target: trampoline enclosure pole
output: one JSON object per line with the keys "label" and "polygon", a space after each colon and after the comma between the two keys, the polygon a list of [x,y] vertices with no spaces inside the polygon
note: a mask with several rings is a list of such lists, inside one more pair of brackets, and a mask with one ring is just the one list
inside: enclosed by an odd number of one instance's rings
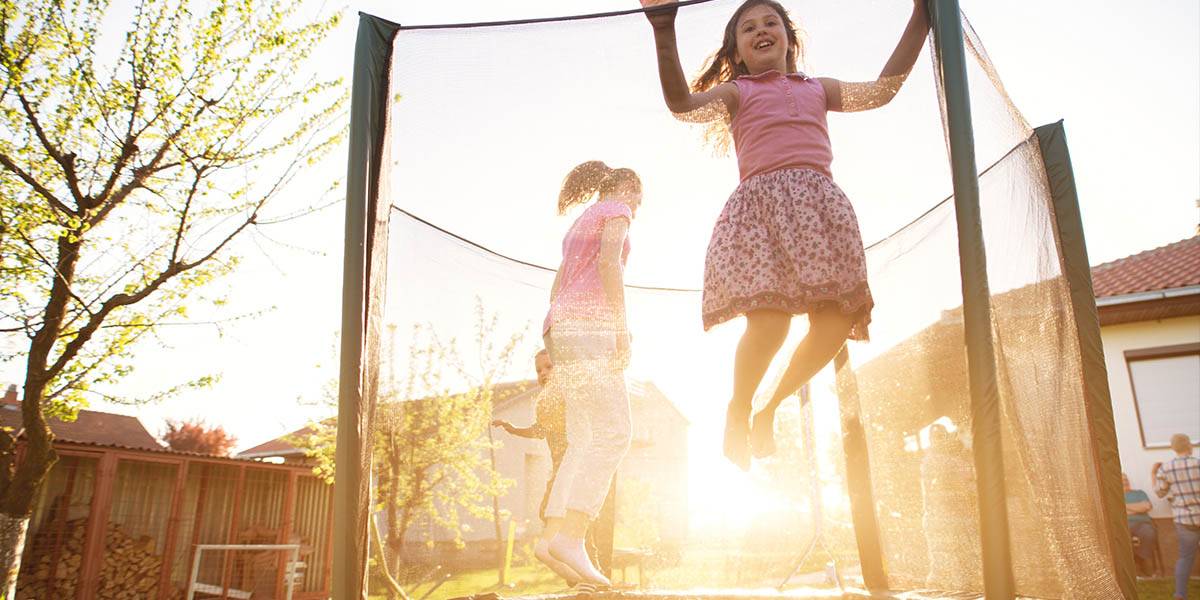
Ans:
{"label": "trampoline enclosure pole", "polygon": [[1014,598],[1015,594],[1009,537],[1001,435],[1000,404],[996,375],[991,322],[990,295],[979,202],[979,191],[960,10],[957,0],[930,0],[935,48],[939,56],[945,97],[946,124],[949,144],[958,235],[964,321],[971,402],[973,448],[979,507],[984,591],[988,599]]}
{"label": "trampoline enclosure pole", "polygon": [[373,387],[371,361],[375,350],[382,290],[380,246],[386,243],[386,225],[381,223],[381,172],[386,146],[389,79],[392,43],[399,25],[360,12],[353,66],[346,197],[341,338],[334,496],[334,529],[331,597],[335,600],[366,600],[370,467],[370,442]]}
{"label": "trampoline enclosure pole", "polygon": [[1126,514],[1124,510],[1124,493],[1113,413],[1096,304],[1074,176],[1063,123],[1059,122],[1038,127],[1035,131],[1052,198],[1064,276],[1068,284],[1080,352],[1083,382],[1091,445],[1097,473],[1098,492],[1103,514],[1105,535],[1113,560],[1114,575],[1124,598],[1137,599],[1136,574]]}

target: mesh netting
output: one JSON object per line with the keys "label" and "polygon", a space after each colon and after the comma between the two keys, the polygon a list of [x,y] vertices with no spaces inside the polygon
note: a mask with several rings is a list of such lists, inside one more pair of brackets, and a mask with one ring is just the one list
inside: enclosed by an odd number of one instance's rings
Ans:
{"label": "mesh netting", "polygon": [[[493,26],[401,29],[394,44],[386,194],[391,204],[386,315],[395,337],[380,372],[412,399],[480,385],[491,386],[492,416],[532,422],[534,384],[499,385],[530,378],[564,233],[576,214],[556,215],[559,186],[571,167],[593,158],[639,172],[645,201],[631,228],[632,251],[625,274],[633,355],[629,371],[636,442],[617,478],[616,546],[647,550],[654,586],[700,588],[773,586],[794,570],[835,574],[801,579],[810,583],[853,581],[861,559],[849,498],[842,423],[856,412],[865,434],[870,494],[888,588],[982,591],[980,544],[955,216],[946,157],[935,60],[920,60],[897,98],[879,111],[829,115],[834,177],[854,203],[868,246],[869,279],[875,301],[870,343],[850,344],[848,368],[835,379],[831,368],[811,382],[812,411],[801,418],[800,402],[785,403],[778,422],[779,454],[742,475],[721,458],[721,434],[740,326],[731,323],[702,333],[699,307],[705,249],[713,223],[738,179],[736,161],[705,144],[703,126],[680,123],[663,106],[649,24],[638,14]],[[1009,100],[970,25],[966,37],[1003,425],[1003,441],[1014,574],[1019,594],[1042,597],[1120,597],[1104,529],[1074,321],[1055,234],[1055,218],[1036,137]],[[413,523],[404,546],[407,563],[465,560],[474,546],[492,566],[513,522],[518,556],[539,529],[537,505],[549,466],[541,446],[492,433],[498,443],[489,462],[508,482],[494,504],[459,519],[453,532],[435,517]],[[835,3],[784,2],[805,32],[805,72],[848,80],[874,80],[913,6],[902,0],[849,0]],[[715,48],[736,0],[715,0],[682,7],[676,24],[682,65],[690,77]],[[437,346],[440,366],[416,368],[407,347]],[[798,318],[785,348],[792,348],[806,328]]]}

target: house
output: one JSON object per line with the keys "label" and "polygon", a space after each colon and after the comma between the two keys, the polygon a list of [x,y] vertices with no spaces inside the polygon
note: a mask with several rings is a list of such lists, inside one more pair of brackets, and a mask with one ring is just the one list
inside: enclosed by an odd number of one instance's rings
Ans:
{"label": "house", "polygon": [[[657,387],[648,382],[631,381],[628,385],[633,426],[633,442],[617,473],[617,494],[637,494],[646,500],[641,507],[658,529],[657,538],[669,542],[682,542],[688,533],[687,420]],[[532,536],[541,530],[538,510],[550,472],[550,454],[544,441],[512,437],[500,432],[496,435],[503,445],[497,455],[497,468],[503,476],[515,481],[501,507],[510,511],[520,530]],[[535,384],[525,392],[496,403],[493,417],[524,426],[533,423],[538,388]],[[489,531],[480,523],[472,528],[474,538],[482,539]]]}
{"label": "house", "polygon": [[[1152,492],[1150,465],[1173,456],[1165,444],[1171,433],[1186,432],[1200,440],[1200,236],[1094,268],[1093,277],[1121,463],[1136,487]],[[926,551],[923,520],[913,517],[925,502],[920,480],[922,437],[931,423],[942,419],[965,431],[961,438],[969,443],[970,401],[961,306],[942,311],[940,318],[855,368],[846,381],[846,396],[856,403],[869,437],[872,469],[885,465],[871,481],[878,528],[887,535],[913,542],[885,547],[891,565],[919,565],[910,572],[920,575]],[[1011,524],[1014,547],[1033,546],[1046,538],[1043,528],[1028,526],[1036,515],[1061,515],[1062,502],[1047,512],[1035,502],[1047,487],[1048,465],[1061,470],[1053,475],[1058,478],[1086,476],[1079,466],[1091,466],[1088,456],[1054,451],[1065,439],[1055,415],[1044,409],[1055,400],[1080,402],[1078,380],[1058,377],[1075,364],[1070,344],[1056,344],[1074,336],[1064,279],[1049,277],[992,293],[991,306],[997,338],[1000,397],[1026,402],[1024,411],[1002,411],[1002,419],[1013,426],[1017,444],[1005,448],[1032,448],[1055,453],[1053,460],[1016,452],[1006,466],[1030,459],[1043,460],[1041,468],[1027,471],[1034,476],[1006,480]],[[1167,502],[1154,500],[1164,562],[1168,570],[1175,559],[1176,545]],[[1015,566],[1028,578],[1052,579],[1058,576],[1035,551],[1014,554]]]}
{"label": "house", "polygon": [[[655,523],[655,537],[666,542],[682,542],[688,533],[687,420],[660,390],[650,382],[629,382],[629,392],[634,432],[631,447],[617,475],[617,494],[637,494],[643,501],[638,502],[639,510],[647,511],[642,517]],[[491,432],[501,446],[496,455],[496,470],[504,477],[514,482],[499,502],[499,509],[510,515],[520,538],[533,537],[540,529],[538,511],[552,463],[545,442],[509,436],[499,429]],[[493,388],[493,417],[523,426],[533,423],[538,386],[534,380],[500,383]],[[238,453],[239,458],[272,459],[288,464],[308,464],[303,452],[286,440],[312,433],[310,428],[305,428]],[[453,535],[428,523],[416,523],[407,542],[418,552],[432,542],[435,553],[447,558],[456,552],[452,548]],[[487,553],[495,542],[495,525],[489,520],[464,517],[463,539],[468,545],[467,554]]]}
{"label": "house", "polygon": [[1167,443],[1173,433],[1187,433],[1195,444],[1200,442],[1200,235],[1094,267],[1092,271],[1121,463],[1134,488],[1145,490],[1153,499],[1155,520],[1166,570],[1171,570],[1177,551],[1170,509],[1166,501],[1154,498],[1151,468],[1155,462],[1165,462],[1174,456]]}
{"label": "house", "polygon": [[[55,419],[50,422],[51,429],[58,441],[79,444],[116,447],[128,449],[156,451],[167,450],[144,427],[136,417],[86,410],[82,410],[74,421],[68,422]],[[21,404],[17,397],[17,387],[11,384],[6,391],[0,406],[0,427],[19,432],[22,427]]]}
{"label": "house", "polygon": [[[141,600],[175,600],[183,597],[196,566],[198,590],[227,591],[227,598],[284,598],[287,570],[294,572],[295,600],[328,598],[332,544],[332,489],[315,477],[307,466],[282,465],[172,451],[159,444],[136,417],[84,410],[73,423],[52,419],[49,423],[58,457],[33,508],[17,588],[16,599],[106,600],[112,598],[137,598]],[[18,433],[18,460],[22,452],[20,402],[15,386],[10,386],[0,402],[0,426]],[[300,560],[292,561],[284,551],[199,551],[200,544],[297,544]]]}

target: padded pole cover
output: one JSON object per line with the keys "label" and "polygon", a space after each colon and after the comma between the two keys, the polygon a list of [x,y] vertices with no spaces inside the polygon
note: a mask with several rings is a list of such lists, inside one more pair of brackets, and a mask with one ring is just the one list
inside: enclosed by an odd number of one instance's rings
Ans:
{"label": "padded pole cover", "polygon": [[333,579],[331,593],[335,600],[367,599],[368,520],[370,516],[371,419],[374,407],[379,347],[386,270],[387,220],[389,203],[383,196],[382,167],[386,160],[389,80],[393,38],[399,25],[361,13],[356,43],[352,86],[346,202],[342,317],[334,498]]}
{"label": "padded pole cover", "polygon": [[1035,130],[1052,198],[1056,230],[1061,250],[1062,269],[1068,284],[1080,351],[1085,405],[1090,426],[1091,442],[1104,517],[1104,528],[1114,563],[1113,568],[1123,596],[1130,599],[1137,598],[1135,573],[1121,477],[1121,468],[1094,292],[1082,225],[1078,198],[1063,123],[1059,122],[1039,127]]}
{"label": "padded pole cover", "polygon": [[958,240],[971,404],[974,459],[977,478],[985,596],[990,599],[1013,598],[1015,593],[1009,537],[1001,435],[1000,403],[996,377],[986,256],[983,239],[979,199],[979,191],[960,11],[957,0],[933,0],[931,12],[935,46],[943,70],[939,74],[945,90],[946,122],[950,151]]}

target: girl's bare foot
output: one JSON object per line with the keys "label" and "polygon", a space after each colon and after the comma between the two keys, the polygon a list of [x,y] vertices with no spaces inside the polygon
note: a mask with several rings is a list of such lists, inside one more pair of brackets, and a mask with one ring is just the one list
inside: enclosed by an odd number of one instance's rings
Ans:
{"label": "girl's bare foot", "polygon": [[751,453],[749,443],[749,426],[750,406],[742,407],[731,403],[727,409],[727,418],[724,435],[724,455],[732,462],[744,471],[749,471],[751,462]]}
{"label": "girl's bare foot", "polygon": [[750,437],[750,444],[754,458],[764,458],[772,455],[777,451],[774,439],[774,426],[775,416],[774,411],[764,410],[753,416]]}

